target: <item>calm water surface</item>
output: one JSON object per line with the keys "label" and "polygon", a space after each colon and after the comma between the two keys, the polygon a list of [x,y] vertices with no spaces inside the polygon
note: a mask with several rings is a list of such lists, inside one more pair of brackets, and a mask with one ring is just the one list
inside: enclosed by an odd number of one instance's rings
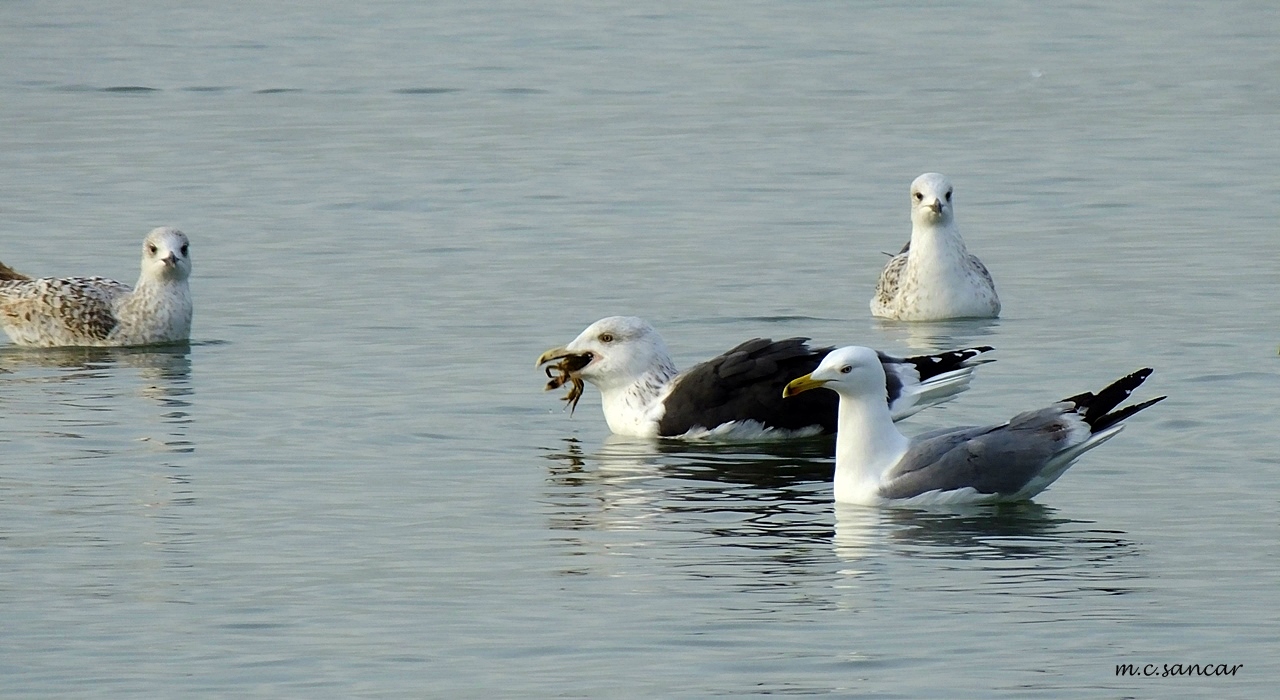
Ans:
{"label": "calm water surface", "polygon": [[[151,3],[9,2],[0,7],[0,260],[33,274],[102,274],[133,281],[144,231],[177,224],[193,237],[197,318],[191,346],[151,351],[31,352],[0,343],[0,673],[5,697],[692,697],[782,694],[893,698],[1267,697],[1280,679],[1280,461],[1279,255],[1280,17],[1267,2],[1093,4],[956,3],[930,8],[884,3],[336,3]],[[691,446],[609,438],[593,389],[573,417],[562,412],[532,360],[602,315],[640,314],[659,326],[683,367],[755,335],[807,335],[824,344],[858,342],[900,352],[992,343],[999,353],[961,400],[911,419],[907,430],[998,420],[1150,365],[1157,370],[1141,395],[1170,395],[1031,504],[994,510],[907,512],[833,507],[826,445]],[[952,176],[961,231],[994,273],[1006,307],[1001,320],[913,326],[872,322],[866,305],[885,256],[909,235],[907,184],[928,169]],[[1233,678],[1117,678],[1118,664],[1244,664]]]}

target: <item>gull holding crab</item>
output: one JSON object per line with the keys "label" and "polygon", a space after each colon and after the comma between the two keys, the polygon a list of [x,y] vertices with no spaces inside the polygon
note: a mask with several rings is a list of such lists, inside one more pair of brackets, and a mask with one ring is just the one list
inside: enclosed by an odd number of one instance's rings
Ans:
{"label": "gull holding crab", "polygon": [[[613,316],[594,322],[568,345],[546,351],[537,359],[537,366],[547,365],[548,390],[571,384],[566,400],[575,407],[587,382],[601,390],[603,411],[610,429],[614,434],[642,437],[674,437],[743,440],[801,437],[836,431],[837,398],[819,393],[799,401],[784,401],[780,393],[788,381],[814,370],[829,348],[811,348],[804,337],[776,341],[760,338],[746,341],[723,354],[679,373],[660,334],[647,322],[637,317]],[[882,399],[895,421],[947,400],[967,389],[976,365],[990,360],[981,356],[993,348],[985,346],[902,359],[885,354],[878,355],[883,365]]]}

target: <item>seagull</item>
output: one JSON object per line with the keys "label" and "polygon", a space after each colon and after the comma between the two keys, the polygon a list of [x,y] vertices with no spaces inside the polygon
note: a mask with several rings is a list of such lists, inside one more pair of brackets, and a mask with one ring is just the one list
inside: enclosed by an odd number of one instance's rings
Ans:
{"label": "seagull", "polygon": [[[623,436],[705,438],[733,441],[801,437],[836,431],[836,397],[818,394],[800,401],[783,401],[781,391],[789,380],[813,370],[830,348],[809,348],[807,338],[753,339],[682,373],[678,372],[661,336],[648,322],[636,317],[613,316],[594,322],[568,345],[546,351],[537,359],[537,366],[560,361],[546,369],[552,390],[571,380],[575,386],[565,398],[574,407],[585,381],[601,390],[603,412],[611,432]],[[967,389],[975,366],[990,360],[978,357],[993,348],[985,346],[931,355],[903,358],[877,354],[882,365],[881,400],[895,421],[946,400]]]}
{"label": "seagull", "polygon": [[1004,423],[982,427],[960,427],[932,431],[908,440],[897,429],[881,397],[885,378],[878,354],[867,347],[850,346],[831,351],[812,373],[791,381],[783,391],[787,398],[823,386],[839,396],[839,424],[837,433],[834,493],[836,501],[865,505],[921,505],[1011,502],[1031,499],[1059,478],[1083,453],[1098,446],[1120,432],[1123,420],[1167,397],[1161,397],[1116,409],[1154,370],[1145,368],[1119,379],[1097,393],[1081,393],[1041,409],[1021,413]]}
{"label": "seagull", "polygon": [[911,186],[911,216],[913,227],[910,241],[888,263],[881,274],[870,307],[873,317],[906,321],[934,321],[963,318],[994,318],[999,316],[1001,305],[990,274],[981,261],[967,251],[954,220],[952,183],[939,173],[924,173],[914,180]]}
{"label": "seagull", "polygon": [[189,337],[193,311],[188,281],[191,270],[188,237],[176,228],[160,227],[151,231],[144,241],[140,276],[135,287],[102,277],[30,278],[0,263],[0,323],[14,344],[35,347],[90,346],[135,346],[186,341]]}

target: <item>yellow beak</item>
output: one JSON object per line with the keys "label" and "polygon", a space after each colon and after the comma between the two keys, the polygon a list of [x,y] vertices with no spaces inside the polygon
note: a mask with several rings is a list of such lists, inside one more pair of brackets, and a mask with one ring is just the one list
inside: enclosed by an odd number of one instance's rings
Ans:
{"label": "yellow beak", "polygon": [[788,398],[809,390],[823,387],[829,381],[813,379],[810,373],[790,381],[784,388],[783,393],[783,398]]}
{"label": "yellow beak", "polygon": [[540,355],[535,366],[535,367],[539,367],[548,362],[564,357],[569,354],[570,354],[566,347],[561,347],[548,350]]}

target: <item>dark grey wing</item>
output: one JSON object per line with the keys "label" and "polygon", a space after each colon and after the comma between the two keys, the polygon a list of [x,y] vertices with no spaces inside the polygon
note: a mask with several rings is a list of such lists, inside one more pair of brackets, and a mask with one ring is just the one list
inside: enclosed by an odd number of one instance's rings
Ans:
{"label": "dark grey wing", "polygon": [[948,431],[924,435],[914,441],[900,463],[890,473],[880,495],[894,499],[910,498],[934,490],[946,491],[969,487],[983,494],[1015,494],[1040,472],[1054,455],[1068,446],[1073,434],[1077,434],[1083,421],[1078,416],[1068,415],[1070,404],[1062,403],[1055,406],[1019,414],[1006,424]]}
{"label": "dark grey wing", "polygon": [[1089,437],[1119,430],[1117,423],[1167,398],[1162,396],[1135,404],[1119,407],[1152,373],[1151,368],[1144,368],[1119,379],[1096,393],[1087,392],[1070,397],[1052,406],[1019,414],[1005,424],[980,428],[951,429],[924,434],[914,439],[905,455],[887,476],[887,484],[881,488],[881,496],[892,499],[906,499],[934,490],[947,491],[969,487],[983,494],[1016,495],[1040,475],[1048,478],[1041,488],[1061,474],[1082,450],[1101,443]]}
{"label": "dark grey wing", "polygon": [[729,422],[752,420],[772,429],[799,430],[816,426],[828,434],[836,430],[838,397],[831,391],[811,391],[783,399],[783,389],[789,381],[813,371],[831,348],[809,348],[806,338],[791,338],[786,340],[752,339],[717,357],[696,366],[678,376],[664,403],[665,412],[659,423],[659,436],[678,436],[696,428],[712,429]]}

